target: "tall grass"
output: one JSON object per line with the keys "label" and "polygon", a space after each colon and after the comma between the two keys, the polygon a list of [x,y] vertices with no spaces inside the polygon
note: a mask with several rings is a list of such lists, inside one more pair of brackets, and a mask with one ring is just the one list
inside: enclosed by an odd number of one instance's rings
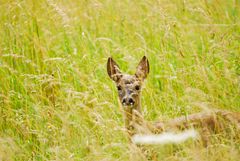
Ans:
{"label": "tall grass", "polygon": [[[143,112],[146,119],[151,120],[163,120],[200,111],[206,108],[212,108],[227,109],[233,111],[240,111],[240,84],[239,80],[240,68],[240,2],[236,0],[188,0],[184,1],[172,0],[123,0],[119,1],[101,0],[83,0],[77,1],[55,0],[0,0],[0,160],[136,160],[142,160],[147,159],[136,146],[129,143],[124,127],[122,116],[118,106],[115,86],[106,73],[106,60],[111,55],[119,64],[124,72],[134,73],[138,62],[143,55],[148,56],[150,63],[150,73],[143,89],[142,100]],[[158,152],[158,160],[238,160],[240,156],[240,146],[239,141],[222,139],[209,147],[204,148],[195,143],[188,143],[176,146],[171,145],[163,146],[148,146]]]}

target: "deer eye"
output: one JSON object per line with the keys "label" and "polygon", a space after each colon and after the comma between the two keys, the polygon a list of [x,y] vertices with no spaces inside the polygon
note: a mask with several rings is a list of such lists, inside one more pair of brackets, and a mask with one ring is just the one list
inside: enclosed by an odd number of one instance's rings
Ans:
{"label": "deer eye", "polygon": [[122,88],[119,84],[117,87],[117,88],[119,92]]}
{"label": "deer eye", "polygon": [[140,86],[138,85],[136,85],[135,88],[136,90],[140,90]]}

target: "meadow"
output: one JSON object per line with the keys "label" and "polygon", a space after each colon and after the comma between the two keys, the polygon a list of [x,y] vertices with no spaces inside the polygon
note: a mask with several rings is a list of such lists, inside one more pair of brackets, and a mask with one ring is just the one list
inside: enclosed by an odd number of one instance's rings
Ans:
{"label": "meadow", "polygon": [[[147,160],[146,156],[134,145],[129,143],[117,97],[117,90],[114,84],[107,74],[106,67],[107,59],[111,56],[118,62],[123,72],[134,74],[137,64],[144,54],[148,57],[150,64],[150,73],[144,84],[142,95],[143,116],[149,121],[158,120],[165,120],[178,116],[186,115],[207,109],[226,109],[232,111],[240,111],[240,1],[236,0],[132,0],[113,1],[109,0],[79,0],[75,1],[59,0],[0,0],[0,160],[6,161],[11,160],[21,161],[32,160],[82,160],[86,161],[101,160]],[[237,161],[240,157],[240,140],[229,139],[219,136],[214,136],[212,145],[206,148],[195,142],[190,141],[179,145],[156,145],[147,147],[158,152],[158,160],[216,160]]]}

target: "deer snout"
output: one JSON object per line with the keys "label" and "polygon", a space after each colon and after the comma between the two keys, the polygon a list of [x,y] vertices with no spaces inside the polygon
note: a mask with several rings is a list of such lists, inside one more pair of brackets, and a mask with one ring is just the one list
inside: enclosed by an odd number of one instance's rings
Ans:
{"label": "deer snout", "polygon": [[122,104],[125,106],[133,106],[135,103],[134,99],[131,97],[124,97],[122,101]]}

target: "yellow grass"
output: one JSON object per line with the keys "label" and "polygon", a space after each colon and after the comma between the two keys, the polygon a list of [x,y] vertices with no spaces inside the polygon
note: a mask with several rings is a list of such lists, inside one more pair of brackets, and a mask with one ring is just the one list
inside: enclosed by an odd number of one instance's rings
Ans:
{"label": "yellow grass", "polygon": [[[130,144],[124,129],[123,119],[118,106],[116,88],[114,84],[109,78],[106,71],[107,58],[111,56],[118,62],[124,72],[134,73],[138,62],[143,55],[147,56],[150,62],[150,73],[143,89],[142,104],[144,117],[148,120],[165,120],[176,116],[185,115],[206,109],[217,108],[240,112],[240,2],[236,0],[132,0],[111,1],[107,0],[81,0],[77,1],[57,0],[0,0],[0,160],[90,160],[146,160],[146,156],[134,145]],[[158,152],[158,160],[240,160],[240,141],[218,136],[214,136],[212,145],[206,149],[195,142],[189,142],[178,145],[148,146]]]}

